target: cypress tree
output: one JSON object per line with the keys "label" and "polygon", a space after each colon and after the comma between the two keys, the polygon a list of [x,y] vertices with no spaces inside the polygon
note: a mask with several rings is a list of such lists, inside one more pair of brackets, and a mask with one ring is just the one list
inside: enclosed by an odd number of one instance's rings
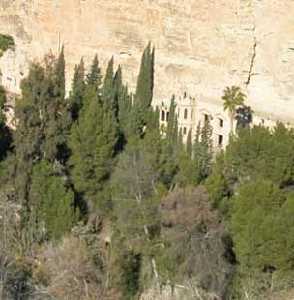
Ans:
{"label": "cypress tree", "polygon": [[147,110],[150,106],[153,98],[154,76],[154,58],[155,52],[153,48],[152,50],[150,41],[149,43],[144,51],[142,56],[140,69],[138,77],[135,98],[136,103],[141,106],[143,110]]}
{"label": "cypress tree", "polygon": [[115,115],[118,121],[120,121],[119,110],[124,108],[122,107],[125,103],[124,94],[124,88],[122,78],[122,70],[120,65],[119,65],[117,70],[115,73],[113,81],[114,97],[114,104],[113,106],[115,111]]}
{"label": "cypress tree", "polygon": [[144,133],[144,128],[147,124],[148,120],[148,113],[151,109],[151,105],[153,97],[154,79],[154,59],[155,53],[154,49],[151,49],[151,44],[150,42],[144,51],[142,56],[140,69],[138,77],[137,82],[136,90],[134,98],[134,107],[132,111],[131,125],[133,133],[134,134],[140,137],[142,137]]}
{"label": "cypress tree", "polygon": [[57,99],[61,102],[64,101],[65,95],[65,64],[64,47],[62,47],[62,49],[56,62],[54,68],[53,76],[54,88],[54,97],[59,98]]}
{"label": "cypress tree", "polygon": [[85,91],[85,71],[84,62],[82,58],[79,64],[80,65],[76,65],[75,68],[73,80],[72,85],[72,89],[70,97],[70,108],[72,120],[74,121],[78,119],[79,113],[83,103],[83,98]]}
{"label": "cypress tree", "polygon": [[93,86],[98,90],[100,89],[102,81],[101,68],[100,70],[98,57],[96,54],[95,56],[92,63],[90,71],[87,75],[86,77],[86,81],[87,85],[92,86]]}
{"label": "cypress tree", "polygon": [[65,98],[65,66],[64,51],[63,48],[58,58],[52,67],[48,66],[46,70],[46,77],[44,82],[45,88],[44,86],[43,96],[41,100],[42,110],[42,119],[44,135],[44,141],[42,148],[44,158],[49,161],[60,160],[64,160],[66,137],[66,131],[70,123],[70,117],[68,113],[67,104]]}
{"label": "cypress tree", "polygon": [[132,96],[129,92],[128,90],[128,86],[123,86],[118,98],[119,111],[118,112],[118,118],[120,129],[124,136],[126,140],[131,136],[132,132],[132,124],[130,121],[132,117]]}
{"label": "cypress tree", "polygon": [[104,105],[106,105],[109,109],[113,111],[113,112],[117,117],[118,110],[118,106],[117,99],[115,96],[114,76],[114,72],[113,67],[114,69],[114,64],[113,57],[112,57],[108,64],[106,71],[106,72],[103,83],[102,94]]}

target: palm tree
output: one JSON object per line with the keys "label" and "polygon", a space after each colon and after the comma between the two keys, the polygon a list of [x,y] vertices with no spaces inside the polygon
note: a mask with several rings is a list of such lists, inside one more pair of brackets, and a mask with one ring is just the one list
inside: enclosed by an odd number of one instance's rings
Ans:
{"label": "palm tree", "polygon": [[233,124],[236,111],[236,110],[239,106],[243,105],[246,98],[246,95],[241,91],[240,87],[234,86],[230,87],[226,87],[223,94],[222,99],[224,101],[223,106],[224,110],[229,112],[230,116],[230,124],[231,132],[233,132]]}

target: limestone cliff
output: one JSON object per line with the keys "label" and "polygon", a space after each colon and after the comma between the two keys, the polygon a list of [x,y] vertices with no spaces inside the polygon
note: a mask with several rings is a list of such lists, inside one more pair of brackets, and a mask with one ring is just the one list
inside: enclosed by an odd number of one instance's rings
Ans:
{"label": "limestone cliff", "polygon": [[167,98],[172,94],[182,94],[186,91],[197,98],[205,97],[221,104],[220,97],[225,86],[236,84],[246,88],[249,96],[249,103],[255,111],[275,119],[294,122],[294,0],[127,0],[0,0],[0,32],[10,34],[15,38],[16,46],[15,52],[7,51],[0,61],[0,65],[3,75],[2,81],[6,87],[17,92],[20,80],[26,73],[29,61],[40,59],[51,50],[56,53],[61,44],[65,45],[68,73],[68,86],[74,66],[83,55],[88,63],[93,56],[97,52],[103,65],[113,54],[116,62],[123,64],[127,80],[133,85],[137,74],[141,52],[150,39],[156,47],[156,75],[155,98],[157,102]]}

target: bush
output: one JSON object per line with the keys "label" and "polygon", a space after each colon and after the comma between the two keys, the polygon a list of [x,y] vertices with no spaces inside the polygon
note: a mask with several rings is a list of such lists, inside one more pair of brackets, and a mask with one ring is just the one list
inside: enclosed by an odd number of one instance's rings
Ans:
{"label": "bush", "polygon": [[13,37],[8,35],[2,34],[0,34],[0,52],[4,52],[9,49],[13,49],[15,45],[15,43]]}
{"label": "bush", "polygon": [[212,208],[208,198],[207,190],[204,187],[200,186],[196,188],[181,189],[169,194],[162,202],[161,206],[162,220],[162,234],[165,246],[162,251],[162,256],[158,258],[161,274],[174,283],[186,284],[187,282],[195,288],[201,290],[204,298],[206,293],[212,293],[217,295],[221,298],[225,296],[233,269],[232,263],[234,259],[230,254],[231,247],[217,211]]}
{"label": "bush", "polygon": [[90,255],[85,242],[75,237],[70,236],[64,238],[60,244],[56,245],[51,244],[51,243],[44,246],[37,258],[38,262],[38,266],[34,271],[34,279],[45,287],[46,293],[55,299],[64,300],[70,299],[73,300],[91,300],[102,299],[102,285],[103,281],[102,270],[95,265]]}

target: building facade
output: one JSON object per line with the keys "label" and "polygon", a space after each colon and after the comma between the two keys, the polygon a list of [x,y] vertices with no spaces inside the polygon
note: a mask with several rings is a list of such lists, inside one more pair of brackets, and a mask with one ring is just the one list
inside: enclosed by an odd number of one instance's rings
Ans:
{"label": "building facade", "polygon": [[[195,136],[198,126],[203,127],[206,121],[209,121],[212,128],[212,140],[214,149],[224,149],[228,143],[231,131],[232,131],[230,117],[229,113],[223,109],[223,105],[222,100],[211,99],[201,95],[194,97],[187,95],[185,92],[183,96],[175,97],[176,113],[178,120],[178,127],[182,132],[184,142],[186,142],[189,131],[191,130],[193,140]],[[154,105],[159,109],[160,115],[160,126],[167,126],[171,101],[172,100],[168,99]],[[271,119],[271,118],[254,113],[254,108],[253,110],[252,125],[261,125],[271,129],[274,128],[278,120]],[[236,128],[236,119],[233,122],[233,128]],[[291,126],[290,124],[286,124],[287,126]]]}

